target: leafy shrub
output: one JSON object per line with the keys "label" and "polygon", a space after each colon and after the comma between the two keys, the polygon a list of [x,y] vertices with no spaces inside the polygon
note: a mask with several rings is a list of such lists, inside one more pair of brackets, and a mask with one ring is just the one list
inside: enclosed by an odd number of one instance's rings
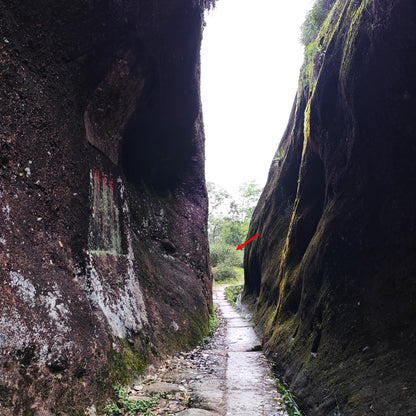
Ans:
{"label": "leafy shrub", "polygon": [[240,252],[236,251],[236,248],[225,243],[219,242],[220,243],[215,243],[211,245],[210,249],[211,255],[211,266],[214,268],[219,266],[220,264],[229,266],[233,266],[242,267],[242,257]]}
{"label": "leafy shrub", "polygon": [[237,274],[234,268],[234,267],[222,263],[217,267],[213,268],[213,276],[215,281],[218,282],[222,281],[235,279],[237,276]]}

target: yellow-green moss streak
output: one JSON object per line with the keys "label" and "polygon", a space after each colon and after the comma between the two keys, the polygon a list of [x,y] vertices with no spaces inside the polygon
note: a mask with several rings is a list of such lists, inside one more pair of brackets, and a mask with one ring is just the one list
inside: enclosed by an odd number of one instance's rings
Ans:
{"label": "yellow-green moss streak", "polygon": [[209,316],[201,312],[196,312],[193,318],[190,318],[190,321],[187,327],[179,329],[172,337],[167,348],[167,352],[170,353],[180,351],[197,345],[202,340],[209,335]]}
{"label": "yellow-green moss streak", "polygon": [[142,375],[147,363],[147,357],[143,354],[135,347],[131,345],[125,340],[119,340],[119,346],[116,348],[111,347],[108,355],[109,369],[109,375],[112,381],[108,380],[111,387],[117,384],[127,385],[135,376]]}

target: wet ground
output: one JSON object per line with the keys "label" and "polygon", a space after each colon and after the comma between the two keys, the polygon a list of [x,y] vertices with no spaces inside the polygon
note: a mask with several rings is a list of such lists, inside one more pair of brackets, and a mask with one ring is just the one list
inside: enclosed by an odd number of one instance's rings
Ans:
{"label": "wet ground", "polygon": [[175,357],[169,357],[163,365],[158,368],[152,368],[143,382],[133,387],[129,392],[129,398],[135,400],[145,400],[159,392],[168,392],[168,396],[160,399],[157,408],[150,409],[152,415],[205,416],[287,416],[282,404],[266,360],[260,349],[260,343],[249,321],[233,308],[224,298],[224,287],[215,289],[214,301],[219,319],[218,329],[209,343],[188,353],[182,353]]}

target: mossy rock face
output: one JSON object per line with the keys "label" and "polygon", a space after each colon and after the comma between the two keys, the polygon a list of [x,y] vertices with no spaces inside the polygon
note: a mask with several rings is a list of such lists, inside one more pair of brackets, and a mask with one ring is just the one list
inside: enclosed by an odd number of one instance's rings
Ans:
{"label": "mossy rock face", "polygon": [[415,156],[414,135],[416,131],[416,79],[411,75],[416,65],[416,3],[406,0],[380,0],[376,1],[336,1],[313,42],[309,45],[292,114],[277,155],[285,154],[271,168],[269,179],[252,220],[249,233],[263,236],[247,248],[245,254],[246,296],[257,297],[256,319],[265,327],[265,345],[277,364],[277,370],[300,400],[306,414],[332,415],[338,411],[346,415],[412,413],[416,402],[416,379],[411,369],[415,368],[416,358],[410,351],[416,339],[416,285],[413,271],[416,267],[415,246],[416,236]]}
{"label": "mossy rock face", "polygon": [[117,384],[124,385],[128,384],[132,379],[142,375],[147,363],[149,356],[148,352],[145,353],[132,346],[125,340],[121,340],[118,346],[112,347],[109,353],[108,364],[109,362],[109,375],[106,381],[110,388]]}

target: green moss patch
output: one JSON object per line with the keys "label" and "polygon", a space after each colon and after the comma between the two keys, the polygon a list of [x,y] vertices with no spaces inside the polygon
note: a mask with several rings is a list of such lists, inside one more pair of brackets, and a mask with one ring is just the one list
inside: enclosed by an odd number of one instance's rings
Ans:
{"label": "green moss patch", "polygon": [[119,340],[120,344],[116,349],[112,347],[109,353],[109,360],[110,376],[112,380],[112,386],[118,383],[123,384],[128,384],[132,378],[142,374],[147,364],[147,357],[142,354],[139,350],[132,346],[125,340]]}

